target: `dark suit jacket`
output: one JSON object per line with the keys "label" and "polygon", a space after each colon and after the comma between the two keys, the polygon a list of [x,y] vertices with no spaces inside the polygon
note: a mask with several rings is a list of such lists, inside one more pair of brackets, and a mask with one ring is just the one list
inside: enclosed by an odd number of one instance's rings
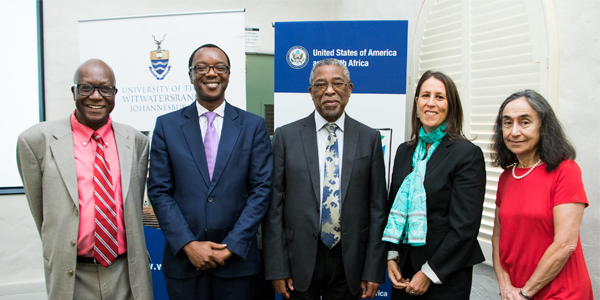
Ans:
{"label": "dark suit jacket", "polygon": [[[315,265],[317,249],[320,237],[320,185],[319,164],[314,113],[305,118],[277,129],[274,136],[274,166],[273,195],[267,215],[263,223],[263,241],[266,278],[270,280],[292,277],[296,290],[305,291],[309,286]],[[383,282],[385,274],[385,244],[381,240],[387,215],[384,165],[380,134],[376,131],[346,116],[345,122],[341,185],[341,239],[342,255],[349,288],[354,294],[360,290],[360,281]]]}
{"label": "dark suit jacket", "polygon": [[152,141],[148,194],[161,228],[166,238],[162,271],[172,278],[188,278],[200,275],[181,248],[191,241],[209,241],[226,244],[228,249],[234,253],[225,264],[209,271],[214,275],[222,277],[237,277],[255,274],[260,270],[260,260],[257,246],[256,233],[269,204],[272,167],[272,152],[269,136],[264,119],[235,107],[227,102],[212,182],[209,178],[205,152],[201,135],[196,103],[182,109],[162,116],[157,119]]}
{"label": "dark suit jacket", "polygon": [[[428,228],[425,246],[415,247],[405,244],[396,245],[390,244],[393,249],[399,249],[399,264],[401,268],[407,263],[411,263],[414,270],[420,270],[422,265],[427,261],[442,283],[454,272],[484,261],[484,257],[477,240],[482,215],[486,178],[484,157],[481,149],[464,138],[453,142],[445,135],[428,162],[424,184],[427,196],[427,212]],[[405,177],[412,171],[412,159],[415,147],[408,148],[407,143],[403,143],[399,147],[396,154],[388,203],[392,204],[397,192]],[[410,261],[405,260],[410,252]]]}

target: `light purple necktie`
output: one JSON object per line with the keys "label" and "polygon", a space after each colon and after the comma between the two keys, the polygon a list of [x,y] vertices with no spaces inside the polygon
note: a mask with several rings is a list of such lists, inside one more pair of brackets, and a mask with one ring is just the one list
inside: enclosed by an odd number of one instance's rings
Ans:
{"label": "light purple necktie", "polygon": [[217,155],[219,139],[214,123],[215,118],[218,114],[214,112],[207,112],[203,114],[207,117],[207,130],[204,141],[205,154],[206,156],[209,175],[210,180],[212,180],[213,173],[215,165]]}

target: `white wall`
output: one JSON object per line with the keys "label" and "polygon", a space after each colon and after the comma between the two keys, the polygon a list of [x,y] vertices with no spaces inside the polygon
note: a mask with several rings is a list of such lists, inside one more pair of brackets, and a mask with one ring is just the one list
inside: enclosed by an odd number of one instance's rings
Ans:
{"label": "white wall", "polygon": [[600,182],[600,118],[596,115],[600,110],[600,103],[598,99],[600,92],[600,22],[598,18],[600,14],[600,0],[577,1],[567,0],[554,0],[557,19],[560,43],[559,105],[558,110],[558,116],[566,130],[567,135],[575,146],[578,155],[576,160],[582,170],[584,184],[590,206],[586,209],[580,233],[584,253],[594,289],[594,295],[596,299],[600,299]]}
{"label": "white wall", "polygon": [[[69,88],[72,83],[73,72],[79,63],[78,20],[139,15],[246,8],[246,22],[261,24],[262,45],[246,51],[273,53],[273,29],[270,23],[280,21],[347,20],[409,20],[409,49],[412,45],[415,21],[421,7],[421,0],[373,0],[369,1],[349,0],[333,0],[263,1],[259,0],[239,1],[222,0],[214,1],[173,0],[169,1],[133,0],[109,1],[45,0],[44,5],[44,14],[46,97],[46,114],[48,121],[66,117],[74,108]],[[595,290],[595,298],[600,299],[600,242],[598,231],[600,227],[600,118],[591,114],[600,111],[598,96],[600,92],[600,19],[600,0],[553,0],[559,34],[560,56],[559,83],[559,107],[554,107],[578,153],[577,161],[582,168],[585,186],[590,205],[586,210],[581,231],[581,238],[587,263]],[[40,287],[39,281],[43,279],[41,248],[38,236],[24,196],[0,196],[3,209],[0,213],[0,239],[9,240],[0,249],[0,300],[25,283]],[[472,299],[492,299],[499,294],[493,271],[489,266],[479,265],[475,270]],[[100,43],[111,43],[109,37]],[[206,28],[190,28],[190,30],[206,30]],[[21,299],[37,299],[28,296]]]}
{"label": "white wall", "polygon": [[[600,0],[553,0],[559,43],[559,90],[558,106],[554,108],[567,134],[577,151],[577,162],[582,169],[584,185],[590,206],[586,209],[581,227],[581,241],[596,299],[600,298],[600,240],[598,232],[600,228],[600,150],[600,119],[595,115],[600,109],[598,98],[600,94],[600,22],[597,18],[600,14]],[[488,299],[498,294],[498,286],[489,280],[496,278],[491,267],[480,265],[476,267],[472,292],[473,299]]]}
{"label": "white wall", "polygon": [[[23,195],[8,195],[0,197],[0,230],[0,241],[2,241],[0,249],[0,290],[0,300],[17,299],[46,299],[41,242],[28,206],[27,201]],[[21,294],[21,297],[16,297],[15,294]]]}

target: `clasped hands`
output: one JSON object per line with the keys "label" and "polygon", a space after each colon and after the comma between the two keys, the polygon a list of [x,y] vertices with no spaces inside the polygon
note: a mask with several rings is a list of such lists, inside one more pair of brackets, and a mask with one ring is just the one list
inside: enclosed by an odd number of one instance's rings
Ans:
{"label": "clasped hands", "polygon": [[219,265],[224,265],[226,260],[232,255],[232,252],[226,248],[227,244],[222,244],[206,241],[191,241],[183,247],[183,249],[191,263],[195,266],[197,270],[206,270],[215,268]]}
{"label": "clasped hands", "polygon": [[503,300],[521,300],[525,299],[520,294],[520,288],[518,288],[511,285],[513,284],[507,284],[509,285],[500,288],[500,292],[501,298]]}
{"label": "clasped hands", "polygon": [[422,271],[418,271],[413,277],[413,279],[403,278],[397,262],[391,259],[388,262],[388,275],[391,281],[394,288],[399,289],[405,289],[405,291],[411,295],[415,296],[419,296],[424,294],[428,289],[431,283],[431,281]]}

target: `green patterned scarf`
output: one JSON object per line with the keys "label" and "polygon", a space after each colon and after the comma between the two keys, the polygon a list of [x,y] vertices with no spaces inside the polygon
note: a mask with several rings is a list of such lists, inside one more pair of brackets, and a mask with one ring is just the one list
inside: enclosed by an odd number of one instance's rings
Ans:
{"label": "green patterned scarf", "polygon": [[[425,133],[422,126],[419,133],[419,141],[412,158],[412,172],[405,178],[396,195],[383,236],[382,240],[397,244],[401,241],[405,244],[410,244],[413,246],[421,246],[426,244],[427,226],[427,216],[426,193],[423,183],[425,178],[427,163],[444,136],[446,135],[445,129],[447,124],[445,122],[436,129],[429,133]],[[426,144],[432,144],[427,152]],[[427,154],[426,157],[422,159]]]}

